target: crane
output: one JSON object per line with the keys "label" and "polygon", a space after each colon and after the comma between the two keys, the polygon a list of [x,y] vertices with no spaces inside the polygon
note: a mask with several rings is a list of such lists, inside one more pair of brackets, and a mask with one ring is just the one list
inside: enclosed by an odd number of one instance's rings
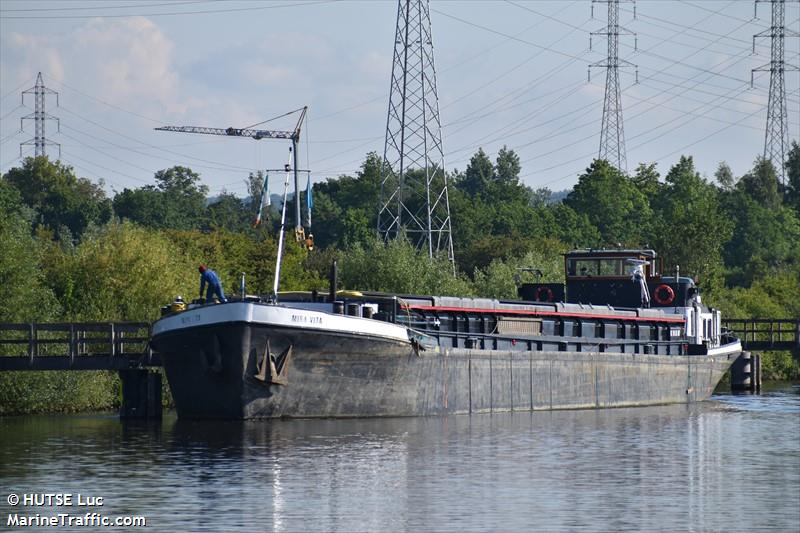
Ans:
{"label": "crane", "polygon": [[295,194],[295,214],[296,218],[295,237],[299,242],[305,239],[302,223],[300,203],[297,146],[299,142],[302,124],[306,116],[308,105],[299,109],[286,113],[280,117],[299,112],[300,116],[293,131],[253,129],[249,127],[245,128],[222,128],[187,126],[164,126],[155,128],[155,130],[162,131],[243,137],[249,137],[255,140],[268,139],[286,139],[292,141],[293,167]]}

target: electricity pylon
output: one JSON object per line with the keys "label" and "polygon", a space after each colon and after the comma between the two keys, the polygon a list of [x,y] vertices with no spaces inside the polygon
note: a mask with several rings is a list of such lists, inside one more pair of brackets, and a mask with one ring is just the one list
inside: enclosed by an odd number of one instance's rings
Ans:
{"label": "electricity pylon", "polygon": [[377,222],[379,236],[388,241],[404,231],[413,244],[426,249],[430,257],[444,251],[453,262],[453,247],[448,193],[443,151],[429,7],[429,0],[399,0],[394,53],[383,161],[381,172],[381,194]]}
{"label": "electricity pylon", "polygon": [[[798,66],[786,65],[784,58],[784,44],[785,36],[797,37],[798,33],[794,31],[787,31],[785,27],[785,0],[770,0],[772,5],[771,27],[753,36],[753,50],[755,54],[755,42],[757,37],[771,37],[771,58],[769,63],[751,71],[751,88],[753,84],[753,73],[759,71],[770,71],[770,77],[764,150],[764,158],[771,161],[782,184],[785,185],[785,162],[789,144],[788,131],[788,120],[785,89],[785,71],[798,71]],[[756,14],[758,3],[765,0],[756,0],[755,4]]]}
{"label": "electricity pylon", "polygon": [[22,129],[23,120],[29,119],[35,120],[35,133],[34,138],[20,144],[20,158],[22,155],[23,146],[28,145],[34,145],[34,155],[37,157],[46,155],[45,147],[48,145],[55,145],[59,147],[59,159],[61,144],[46,140],[45,129],[46,120],[56,120],[58,125],[58,131],[60,131],[60,121],[58,118],[48,114],[45,110],[45,95],[50,94],[56,94],[56,104],[58,107],[58,93],[46,87],[43,81],[41,72],[39,72],[34,86],[22,92],[22,102],[24,105],[24,94],[34,94],[35,105],[33,113],[21,117],[21,121],[20,128]]}
{"label": "electricity pylon", "polygon": [[[600,61],[589,65],[589,80],[592,67],[606,68],[606,80],[600,143],[598,159],[604,159],[621,171],[627,173],[627,166],[619,74],[619,67],[637,67],[633,64],[618,57],[619,35],[636,35],[619,25],[619,2],[628,0],[592,0],[592,11],[596,2],[608,4],[608,19],[605,31],[591,32],[590,37],[590,50],[591,48],[591,36],[598,35],[607,36],[607,57],[604,61]],[[633,2],[635,15],[635,0],[629,0]]]}

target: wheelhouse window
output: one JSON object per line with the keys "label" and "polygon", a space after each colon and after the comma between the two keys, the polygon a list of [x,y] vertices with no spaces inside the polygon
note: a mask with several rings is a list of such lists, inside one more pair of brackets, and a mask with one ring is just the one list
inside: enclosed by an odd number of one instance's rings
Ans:
{"label": "wheelhouse window", "polygon": [[629,278],[632,274],[636,265],[626,262],[626,258],[567,258],[567,277],[593,277],[616,278]]}

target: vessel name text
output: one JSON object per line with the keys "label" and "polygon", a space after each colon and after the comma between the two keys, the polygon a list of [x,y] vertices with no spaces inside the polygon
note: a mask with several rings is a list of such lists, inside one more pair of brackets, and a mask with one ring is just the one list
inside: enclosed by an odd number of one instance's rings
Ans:
{"label": "vessel name text", "polygon": [[292,322],[300,323],[317,324],[322,324],[322,317],[316,316],[296,315],[292,315]]}

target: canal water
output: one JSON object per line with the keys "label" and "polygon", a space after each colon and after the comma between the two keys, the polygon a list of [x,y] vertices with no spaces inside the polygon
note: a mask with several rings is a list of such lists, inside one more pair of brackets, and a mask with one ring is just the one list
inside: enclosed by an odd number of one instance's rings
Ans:
{"label": "canal water", "polygon": [[[760,396],[715,395],[711,401],[690,405],[605,410],[493,414],[437,418],[265,421],[234,423],[179,422],[172,414],[157,424],[120,422],[115,415],[32,416],[0,419],[0,530],[90,531],[88,527],[24,528],[8,524],[9,516],[48,517],[61,513],[85,518],[88,512],[107,517],[145,516],[148,531],[202,532],[253,531],[693,531],[800,531],[800,386],[789,386]],[[33,497],[44,494],[71,494],[71,504],[32,505]],[[86,505],[88,498],[102,498],[101,505]],[[11,494],[27,499],[10,506]]]}

